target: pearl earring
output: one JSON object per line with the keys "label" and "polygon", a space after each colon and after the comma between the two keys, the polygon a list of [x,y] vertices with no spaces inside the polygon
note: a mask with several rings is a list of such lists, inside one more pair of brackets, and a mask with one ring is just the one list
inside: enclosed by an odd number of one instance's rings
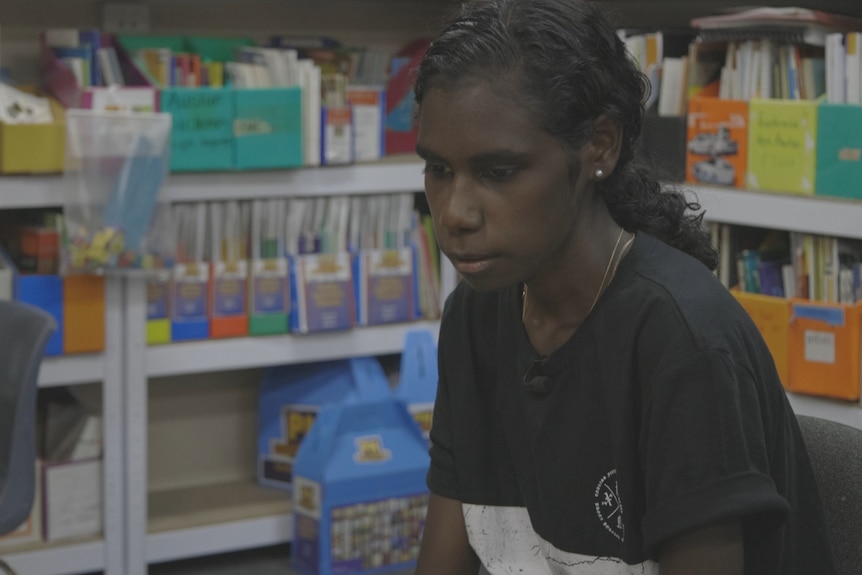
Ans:
{"label": "pearl earring", "polygon": [[594,174],[596,179],[600,179],[603,178],[604,174],[603,170],[599,168],[595,170],[595,174]]}

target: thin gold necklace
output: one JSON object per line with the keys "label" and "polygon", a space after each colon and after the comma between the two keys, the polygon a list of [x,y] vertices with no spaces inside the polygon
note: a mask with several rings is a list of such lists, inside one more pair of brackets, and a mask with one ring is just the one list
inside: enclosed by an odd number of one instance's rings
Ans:
{"label": "thin gold necklace", "polygon": [[[596,304],[605,286],[605,281],[612,281],[618,267],[621,257],[617,261],[616,257],[620,242],[626,230],[621,227],[621,229],[605,269],[600,285],[586,316],[589,315]],[[522,324],[525,320],[527,299],[528,295],[528,290],[526,282],[522,289]],[[619,254],[622,255],[634,240],[636,234],[632,234],[632,236],[623,247]],[[613,271],[610,276],[610,280],[608,280],[608,275],[611,271],[612,265],[616,260],[616,263],[613,267]]]}

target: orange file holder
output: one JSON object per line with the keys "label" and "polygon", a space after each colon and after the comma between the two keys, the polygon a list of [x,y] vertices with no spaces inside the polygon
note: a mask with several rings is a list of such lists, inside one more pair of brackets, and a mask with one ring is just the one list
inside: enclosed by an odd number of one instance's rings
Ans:
{"label": "orange file holder", "polygon": [[105,277],[82,275],[70,275],[63,278],[63,340],[64,352],[68,354],[81,353],[89,353],[103,351],[105,347]]}
{"label": "orange file holder", "polygon": [[210,330],[210,338],[226,338],[247,336],[249,332],[249,325],[247,305],[247,283],[248,273],[246,260],[231,263],[217,262],[210,264],[209,300]]}
{"label": "orange file holder", "polygon": [[790,347],[789,333],[791,314],[791,305],[789,299],[745,292],[734,289],[730,291],[751,317],[761,334],[772,355],[780,379],[785,388],[789,389],[790,376],[789,345]]}
{"label": "orange file holder", "polygon": [[794,392],[858,401],[860,397],[860,318],[862,314],[862,301],[854,305],[814,303],[804,300],[791,300],[790,340],[790,390]]}

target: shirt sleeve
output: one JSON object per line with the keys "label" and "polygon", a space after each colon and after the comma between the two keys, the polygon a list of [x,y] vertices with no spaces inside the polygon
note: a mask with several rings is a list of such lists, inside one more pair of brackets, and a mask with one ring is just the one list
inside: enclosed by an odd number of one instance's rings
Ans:
{"label": "shirt sleeve", "polygon": [[747,524],[757,522],[759,529],[774,529],[784,522],[789,509],[788,502],[779,494],[769,474],[769,456],[760,404],[754,380],[749,370],[735,363],[726,351],[709,349],[691,353],[674,364],[659,371],[650,383],[645,400],[639,451],[644,478],[646,507],[643,521],[644,545],[650,554],[656,557],[662,543],[688,530],[730,520],[741,519]]}

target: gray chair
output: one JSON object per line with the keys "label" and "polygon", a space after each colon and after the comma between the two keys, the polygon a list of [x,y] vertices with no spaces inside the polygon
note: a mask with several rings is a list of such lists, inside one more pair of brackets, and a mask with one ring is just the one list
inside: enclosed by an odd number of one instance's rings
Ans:
{"label": "gray chair", "polygon": [[[36,408],[38,374],[47,340],[56,329],[56,322],[48,313],[29,305],[16,302],[0,301],[0,534],[5,534],[17,528],[29,516],[34,498],[36,450]],[[0,560],[0,571],[12,571]]]}
{"label": "gray chair", "polygon": [[862,430],[832,421],[810,416],[796,415],[812,462],[823,504],[829,533],[835,558],[838,575],[862,575]]}

